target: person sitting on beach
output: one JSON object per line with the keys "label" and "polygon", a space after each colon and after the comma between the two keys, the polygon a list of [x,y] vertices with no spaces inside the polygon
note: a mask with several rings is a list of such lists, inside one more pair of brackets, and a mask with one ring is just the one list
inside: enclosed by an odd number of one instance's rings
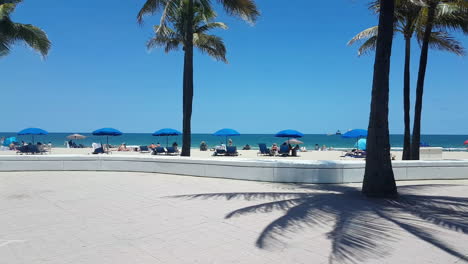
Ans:
{"label": "person sitting on beach", "polygon": [[272,155],[276,155],[278,151],[278,147],[276,143],[272,143],[274,144],[272,145],[270,151]]}
{"label": "person sitting on beach", "polygon": [[303,152],[307,152],[307,150],[305,146],[304,146],[300,148],[300,151]]}
{"label": "person sitting on beach", "polygon": [[233,143],[232,139],[228,139],[228,145],[231,146],[233,145]]}
{"label": "person sitting on beach", "polygon": [[150,149],[154,150],[156,147],[157,146],[153,143],[152,143],[147,147]]}
{"label": "person sitting on beach", "polygon": [[207,151],[208,148],[206,142],[204,141],[203,140],[200,144],[200,151]]}
{"label": "person sitting on beach", "polygon": [[293,156],[297,156],[297,152],[300,148],[299,145],[296,145],[295,147],[291,149],[291,155]]}
{"label": "person sitting on beach", "polygon": [[320,151],[320,146],[317,144],[315,144],[314,150],[318,151],[319,149]]}
{"label": "person sitting on beach", "polygon": [[127,148],[125,143],[123,143],[119,146],[118,151],[129,151],[129,149]]}
{"label": "person sitting on beach", "polygon": [[172,146],[177,153],[178,150],[178,145],[175,141],[172,145]]}
{"label": "person sitting on beach", "polygon": [[156,144],[156,148],[161,147],[160,143],[159,142]]}
{"label": "person sitting on beach", "polygon": [[321,150],[322,151],[326,151],[327,149],[326,145],[322,145]]}
{"label": "person sitting on beach", "polygon": [[243,150],[251,150],[251,148],[249,144],[246,144],[243,148]]}

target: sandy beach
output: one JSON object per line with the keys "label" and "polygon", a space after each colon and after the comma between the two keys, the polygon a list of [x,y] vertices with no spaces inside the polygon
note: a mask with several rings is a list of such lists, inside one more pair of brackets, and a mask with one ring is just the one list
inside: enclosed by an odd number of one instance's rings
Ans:
{"label": "sandy beach", "polygon": [[[297,157],[274,157],[258,155],[258,150],[238,150],[239,154],[238,158],[257,159],[274,159],[319,160],[349,160],[347,159],[355,160],[355,158],[343,157],[345,151],[317,151],[299,152]],[[50,154],[63,155],[91,155],[93,149],[89,148],[52,148]],[[456,152],[443,152],[442,158],[446,160],[461,159],[468,159],[468,151],[462,152],[461,150]],[[215,159],[220,157],[212,156],[213,152],[211,151],[201,151],[198,149],[192,149],[191,156],[195,158],[211,158]],[[150,153],[143,153],[132,151],[127,151],[121,152],[113,150],[111,155],[150,155]],[[392,151],[391,153],[395,156],[396,160],[401,160],[402,151]],[[16,151],[0,151],[0,155],[16,155]]]}

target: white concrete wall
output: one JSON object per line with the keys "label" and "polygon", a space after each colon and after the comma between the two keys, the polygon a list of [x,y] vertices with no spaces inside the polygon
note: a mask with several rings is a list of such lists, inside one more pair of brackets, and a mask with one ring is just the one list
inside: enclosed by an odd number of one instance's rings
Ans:
{"label": "white concrete wall", "polygon": [[[160,173],[208,177],[277,182],[314,183],[338,183],[361,182],[364,174],[365,161],[315,161],[293,160],[260,160],[235,158],[198,159],[179,157],[149,156],[123,156],[101,155],[97,156],[85,155],[42,155],[24,156],[0,156],[0,171],[58,171],[62,170],[85,171],[118,171],[141,172]],[[396,180],[448,179],[468,179],[468,160],[445,160],[441,161],[394,161],[393,166]]]}

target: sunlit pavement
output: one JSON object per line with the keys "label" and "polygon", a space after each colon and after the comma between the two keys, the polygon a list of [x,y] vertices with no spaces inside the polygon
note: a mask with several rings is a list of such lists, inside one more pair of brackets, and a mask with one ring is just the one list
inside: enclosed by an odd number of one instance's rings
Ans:
{"label": "sunlit pavement", "polygon": [[145,173],[103,172],[9,172],[0,174],[0,264],[73,263],[81,264],[194,263],[464,263],[468,260],[468,181],[439,181],[399,182],[401,198],[391,201],[364,198],[359,192],[359,185],[299,185],[226,180]]}

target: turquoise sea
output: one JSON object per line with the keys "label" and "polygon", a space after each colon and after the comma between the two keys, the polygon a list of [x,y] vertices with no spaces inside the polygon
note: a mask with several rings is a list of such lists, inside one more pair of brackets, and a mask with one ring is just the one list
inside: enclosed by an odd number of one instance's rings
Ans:
{"label": "turquoise sea", "polygon": [[[355,143],[355,139],[346,139],[336,135],[312,134],[306,134],[301,140],[308,149],[313,149],[315,144],[324,145],[338,149],[352,148]],[[431,146],[439,146],[451,151],[458,151],[467,150],[462,143],[468,139],[468,135],[422,135],[422,141],[427,143]],[[124,142],[128,145],[148,145],[152,143],[159,143],[166,145],[166,137],[155,137],[148,133],[128,133],[121,136],[115,137],[109,137],[109,143],[115,145],[120,144]],[[251,145],[254,149],[258,148],[258,143],[265,143],[268,145],[275,143],[281,143],[287,139],[277,138],[272,134],[243,134],[242,136],[232,137],[235,146],[241,147],[247,144]],[[34,140],[47,143],[51,142],[54,147],[65,147],[66,136],[73,133],[50,133],[49,135],[43,136],[36,136]],[[221,141],[225,143],[225,138],[216,137],[209,134],[193,134],[192,139],[192,148],[198,148],[201,141],[205,141],[210,146],[218,145]],[[105,137],[101,137],[93,136],[88,133],[79,133],[89,137],[83,140],[76,140],[77,144],[82,144],[89,147],[94,142],[106,141]],[[401,149],[403,142],[403,135],[391,135],[391,145],[394,150]],[[20,141],[31,142],[31,136],[18,136],[14,133],[2,132],[0,136],[15,136]],[[169,144],[176,142],[181,146],[182,136],[169,137]]]}

